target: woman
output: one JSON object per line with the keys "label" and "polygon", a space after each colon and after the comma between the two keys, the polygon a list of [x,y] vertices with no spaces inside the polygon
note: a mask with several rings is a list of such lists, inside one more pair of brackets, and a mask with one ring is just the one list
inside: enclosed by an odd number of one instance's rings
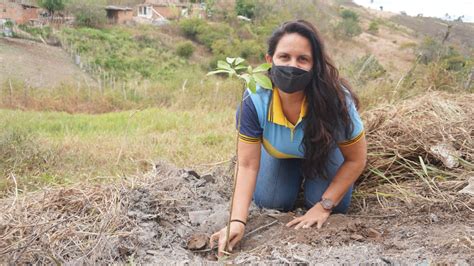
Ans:
{"label": "woman", "polygon": [[[304,229],[316,225],[319,230],[331,213],[346,213],[350,202],[353,184],[364,169],[366,161],[366,142],[362,123],[356,109],[358,100],[346,82],[342,79],[325,50],[320,35],[312,24],[303,20],[298,20],[284,23],[273,33],[268,42],[267,62],[272,64],[269,74],[274,86],[273,90],[258,88],[255,94],[245,92],[243,104],[238,152],[239,173],[237,179],[231,226],[229,251],[243,238],[250,203],[253,198],[257,206],[285,211],[293,209],[299,191],[303,184],[305,203],[308,210],[303,216],[295,218],[285,226]],[[211,236],[211,246],[218,240],[219,256],[223,254],[226,242],[226,227]]]}

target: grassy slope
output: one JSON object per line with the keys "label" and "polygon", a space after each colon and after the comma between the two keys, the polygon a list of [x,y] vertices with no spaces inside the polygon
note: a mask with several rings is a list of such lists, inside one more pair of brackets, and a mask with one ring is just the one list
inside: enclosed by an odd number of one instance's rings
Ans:
{"label": "grassy slope", "polygon": [[[2,135],[4,141],[8,138],[20,139],[13,148],[4,142],[2,148],[3,169],[13,173],[19,173],[20,184],[32,187],[53,183],[73,182],[78,179],[92,179],[98,176],[115,177],[138,171],[149,170],[153,161],[162,158],[183,167],[225,160],[229,159],[234,150],[233,141],[233,107],[216,112],[179,111],[175,110],[151,108],[140,111],[128,111],[95,115],[85,114],[72,114],[52,112],[25,112],[17,110],[0,110],[0,127],[4,129]],[[2,185],[0,182],[0,191],[12,183],[5,178]],[[37,150],[42,159],[38,160],[28,155]],[[33,178],[21,179],[29,175]],[[54,154],[46,157],[45,154]],[[25,166],[28,170],[24,171]]]}

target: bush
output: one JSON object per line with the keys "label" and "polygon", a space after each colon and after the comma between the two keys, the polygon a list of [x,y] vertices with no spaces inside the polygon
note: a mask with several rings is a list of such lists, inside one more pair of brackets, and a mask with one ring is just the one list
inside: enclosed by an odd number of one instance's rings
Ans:
{"label": "bush", "polygon": [[191,38],[195,38],[199,31],[197,30],[201,27],[207,25],[207,24],[204,20],[197,18],[191,18],[189,19],[184,19],[179,22],[179,26],[181,30],[185,36]]}
{"label": "bush", "polygon": [[213,43],[218,40],[221,39],[233,39],[233,29],[229,26],[225,24],[215,24],[211,25],[207,24],[206,25],[202,25],[198,28],[198,32],[197,39],[199,42],[203,44],[210,49],[211,49]]}
{"label": "bush", "polygon": [[443,48],[441,44],[434,39],[430,37],[426,37],[420,45],[416,52],[420,57],[420,62],[424,64],[427,64],[433,61],[435,61],[439,60],[442,53]]}
{"label": "bush", "polygon": [[359,35],[362,33],[362,29],[357,21],[350,19],[345,19],[340,22],[337,25],[335,30],[336,34],[340,36],[341,37],[347,37],[351,38]]}
{"label": "bush", "polygon": [[194,46],[192,42],[188,41],[186,41],[179,43],[177,46],[176,53],[180,56],[186,58],[190,58],[192,55],[194,51]]}
{"label": "bush", "polygon": [[369,25],[368,32],[375,35],[376,34],[378,33],[379,29],[379,23],[376,21],[371,21],[371,23]]}
{"label": "bush", "polygon": [[75,20],[74,22],[76,26],[96,28],[106,23],[106,12],[102,6],[97,3],[93,1],[83,1],[77,0],[70,3],[67,8],[74,16]]}
{"label": "bush", "polygon": [[384,75],[386,71],[382,65],[379,62],[375,56],[369,54],[355,60],[351,62],[347,68],[348,75],[355,84],[365,84],[367,81],[376,79]]}
{"label": "bush", "polygon": [[351,10],[345,9],[341,11],[341,17],[345,20],[352,20],[357,21],[359,20],[358,15],[357,13]]}
{"label": "bush", "polygon": [[265,48],[262,42],[261,42],[254,40],[243,40],[241,44],[241,49],[240,56],[246,59],[251,60],[263,60],[264,58],[265,52]]}
{"label": "bush", "polygon": [[253,18],[255,15],[255,10],[256,8],[255,1],[251,0],[237,0],[236,3],[235,9],[238,16],[239,15],[244,16],[248,18]]}
{"label": "bush", "polygon": [[353,11],[345,9],[341,13],[342,21],[339,22],[336,27],[335,30],[336,35],[338,35],[342,37],[349,37],[349,38],[357,36],[361,34],[362,33],[362,29],[359,24],[359,19],[357,14]]}

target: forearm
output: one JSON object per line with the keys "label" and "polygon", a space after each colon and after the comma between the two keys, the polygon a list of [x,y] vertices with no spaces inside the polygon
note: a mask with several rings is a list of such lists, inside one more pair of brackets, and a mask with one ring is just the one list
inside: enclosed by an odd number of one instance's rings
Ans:
{"label": "forearm", "polygon": [[234,200],[232,214],[232,219],[239,219],[243,221],[247,220],[249,208],[255,188],[256,183],[256,179],[258,170],[250,168],[243,167],[239,167],[239,172],[238,172],[236,188],[234,196]]}
{"label": "forearm", "polygon": [[329,186],[323,194],[321,198],[326,198],[331,199],[337,206],[349,189],[358,178],[361,174],[365,166],[365,161],[345,161],[341,166],[337,172],[335,176]]}

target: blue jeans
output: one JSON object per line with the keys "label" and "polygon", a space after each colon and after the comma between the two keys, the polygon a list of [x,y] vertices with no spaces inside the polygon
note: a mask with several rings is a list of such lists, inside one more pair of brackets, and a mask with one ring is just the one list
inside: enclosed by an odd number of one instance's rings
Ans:
{"label": "blue jeans", "polygon": [[[341,153],[337,148],[333,150],[335,161],[329,162],[329,166],[327,170],[328,179],[317,177],[304,180],[302,174],[302,159],[278,159],[271,156],[262,145],[261,152],[260,167],[257,178],[256,188],[253,197],[255,204],[260,207],[285,211],[293,210],[303,181],[304,199],[305,207],[309,209],[321,200],[323,194],[329,185],[344,160]],[[350,204],[352,192],[352,186],[344,196],[340,203],[333,209],[333,213],[346,213]]]}

